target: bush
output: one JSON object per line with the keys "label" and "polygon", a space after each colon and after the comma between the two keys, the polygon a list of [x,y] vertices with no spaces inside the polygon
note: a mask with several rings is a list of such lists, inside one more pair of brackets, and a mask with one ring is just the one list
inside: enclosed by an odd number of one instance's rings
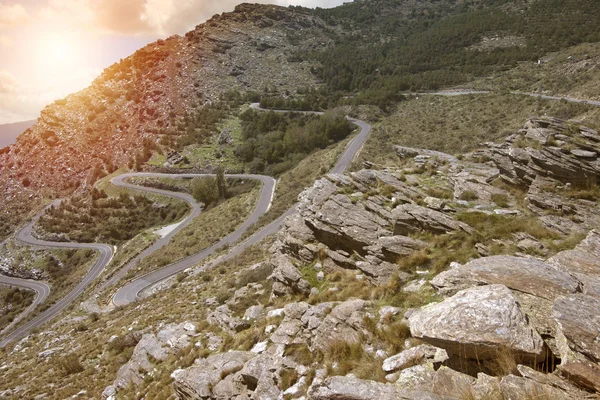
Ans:
{"label": "bush", "polygon": [[467,190],[462,192],[459,197],[460,200],[471,201],[477,200],[479,198],[476,192]]}
{"label": "bush", "polygon": [[59,369],[63,371],[67,375],[71,375],[77,373],[82,372],[84,369],[77,355],[72,353],[62,357],[58,361],[58,365]]}

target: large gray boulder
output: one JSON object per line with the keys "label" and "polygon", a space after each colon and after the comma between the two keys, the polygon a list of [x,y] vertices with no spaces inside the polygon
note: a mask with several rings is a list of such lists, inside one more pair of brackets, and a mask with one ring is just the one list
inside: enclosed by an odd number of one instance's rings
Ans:
{"label": "large gray boulder", "polygon": [[567,273],[552,265],[535,259],[509,256],[490,256],[471,261],[463,266],[440,273],[430,283],[441,293],[448,295],[469,287],[487,284],[502,284],[511,289],[546,299],[552,300],[561,295],[569,294],[577,292],[579,287],[579,282]]}
{"label": "large gray boulder", "polygon": [[542,359],[545,351],[543,340],[531,325],[512,293],[506,286],[496,284],[463,290],[442,302],[428,305],[410,315],[409,324],[412,335],[438,347],[444,348],[450,353],[463,357],[482,360],[495,358],[499,351],[510,351],[520,358]]}
{"label": "large gray boulder", "polygon": [[363,248],[374,244],[380,236],[391,236],[391,232],[387,228],[390,222],[379,215],[366,209],[363,203],[354,203],[347,195],[337,192],[340,188],[327,179],[320,179],[315,182],[312,188],[305,190],[299,197],[299,203],[298,210],[305,223],[311,230],[317,240],[333,250],[343,250],[350,253],[355,252],[365,255],[367,251]]}

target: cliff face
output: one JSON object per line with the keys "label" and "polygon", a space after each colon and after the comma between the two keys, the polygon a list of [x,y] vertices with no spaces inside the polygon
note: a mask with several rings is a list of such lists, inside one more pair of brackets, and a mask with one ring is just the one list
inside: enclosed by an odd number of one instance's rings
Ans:
{"label": "cliff face", "polygon": [[309,62],[289,62],[288,58],[297,50],[318,49],[329,44],[325,33],[326,25],[322,20],[298,10],[266,5],[240,4],[233,12],[215,16],[183,37],[175,36],[150,44],[105,70],[90,87],[46,107],[37,123],[20,136],[16,144],[0,151],[0,180],[6,189],[3,205],[20,198],[23,193],[37,195],[40,190],[74,189],[99,170],[109,172],[119,167],[130,165],[145,156],[160,137],[163,129],[173,128],[178,117],[218,98],[228,90],[261,90],[268,86],[284,90],[316,84]]}

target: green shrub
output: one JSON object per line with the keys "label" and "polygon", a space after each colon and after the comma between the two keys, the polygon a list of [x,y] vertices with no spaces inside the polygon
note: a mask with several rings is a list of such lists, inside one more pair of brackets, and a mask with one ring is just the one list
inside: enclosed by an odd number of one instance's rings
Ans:
{"label": "green shrub", "polygon": [[72,353],[66,355],[59,358],[58,361],[58,368],[62,371],[67,375],[71,375],[77,373],[82,372],[84,369],[77,355]]}
{"label": "green shrub", "polygon": [[467,190],[462,192],[459,197],[460,200],[471,201],[477,200],[479,198],[476,192]]}

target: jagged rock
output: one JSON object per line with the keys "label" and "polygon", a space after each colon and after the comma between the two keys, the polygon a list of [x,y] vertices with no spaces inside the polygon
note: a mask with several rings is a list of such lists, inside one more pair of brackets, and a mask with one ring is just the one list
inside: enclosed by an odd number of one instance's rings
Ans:
{"label": "jagged rock", "polygon": [[600,331],[600,299],[584,294],[575,294],[567,296],[560,297],[554,302],[553,311],[553,316],[557,322],[563,335],[566,339],[569,347],[573,350],[589,357],[596,362],[600,361],[600,341],[597,339]]}
{"label": "jagged rock", "polygon": [[413,204],[403,204],[396,207],[392,212],[395,223],[394,226],[394,235],[407,235],[411,233],[415,233],[421,231],[425,231],[438,234],[447,233],[453,231],[461,230],[468,233],[472,233],[472,228],[467,225],[452,218],[440,212]]}
{"label": "jagged rock", "polygon": [[[135,347],[129,361],[120,368],[117,373],[116,378],[112,386],[117,390],[122,389],[131,384],[136,386],[142,383],[147,373],[151,372],[154,366],[150,359],[163,360],[170,354],[189,345],[191,338],[195,336],[195,327],[189,322],[185,322],[178,324],[169,324],[162,327],[156,335],[148,333],[143,335]],[[128,336],[134,337],[136,335],[131,332]]]}
{"label": "jagged rock", "polygon": [[327,349],[333,342],[340,341],[348,343],[359,343],[364,337],[368,337],[369,335],[364,326],[365,309],[369,303],[363,300],[357,299],[348,300],[334,307],[317,328],[314,333],[311,343],[311,347],[323,351]]}
{"label": "jagged rock", "polygon": [[146,373],[152,370],[153,366],[149,359],[149,356],[157,360],[163,360],[168,356],[169,352],[157,338],[151,334],[144,334],[141,339],[134,349],[133,353],[128,362],[121,367],[118,371],[113,386],[118,389],[126,388],[130,384],[137,386],[142,383]]}
{"label": "jagged rock", "polygon": [[434,345],[445,349],[450,353],[469,358],[482,360],[494,358],[497,351],[507,349],[522,358],[540,359],[544,354],[544,344],[540,336],[530,325],[526,316],[511,292],[506,286],[496,284],[492,285],[465,289],[440,303],[430,304],[411,314],[408,319],[412,335]]}
{"label": "jagged rock", "polygon": [[522,377],[545,386],[550,386],[559,389],[564,393],[567,393],[571,395],[573,399],[582,399],[587,397],[587,393],[582,391],[572,383],[560,377],[554,373],[545,373],[539,372],[529,367],[522,365],[518,365],[517,369]]}
{"label": "jagged rock", "polygon": [[250,326],[248,322],[232,316],[232,312],[226,304],[225,304],[218,307],[207,315],[207,321],[211,324],[219,326],[226,331],[231,332],[238,332],[247,328]]}
{"label": "jagged rock", "polygon": [[405,350],[400,353],[388,358],[383,361],[382,369],[386,372],[393,372],[426,362],[441,363],[447,360],[448,358],[447,352],[443,349],[438,348],[425,344]]}
{"label": "jagged rock", "polygon": [[249,390],[254,390],[254,399],[278,399],[281,392],[278,387],[278,371],[283,360],[266,354],[264,354],[254,358],[246,363],[240,373],[243,380]]}
{"label": "jagged rock", "polygon": [[431,363],[424,365],[420,365],[408,368],[402,371],[396,384],[400,387],[419,392],[422,391],[428,391],[444,399],[461,399],[472,393],[472,388],[475,382],[474,378],[468,375],[453,370],[444,366],[441,367],[436,371]]}
{"label": "jagged rock", "polygon": [[232,351],[231,352],[214,355],[204,359],[199,359],[199,364],[193,366],[182,371],[174,376],[173,387],[177,397],[180,399],[196,399],[200,398],[204,399],[231,398],[240,395],[246,391],[246,386],[240,381],[233,380],[235,373],[243,369],[246,362],[255,357],[255,354],[250,352]]}
{"label": "jagged rock", "polygon": [[247,321],[252,321],[257,319],[263,315],[264,311],[264,307],[260,305],[256,305],[250,307],[245,311],[243,319]]}
{"label": "jagged rock", "polygon": [[574,293],[578,290],[579,282],[565,272],[554,266],[535,259],[509,256],[493,256],[477,259],[469,262],[463,266],[446,271],[441,273],[431,280],[431,284],[442,293],[448,295],[469,287],[485,284],[502,284],[514,290],[551,300],[560,295]]}
{"label": "jagged rock", "polygon": [[582,284],[583,293],[600,298],[600,232],[593,230],[588,233],[587,237],[572,250],[563,251],[548,259],[548,263],[556,266],[566,271],[577,278]]}
{"label": "jagged rock", "polygon": [[368,380],[364,380],[349,376],[336,376],[325,379],[322,383],[311,386],[308,393],[308,397],[313,400],[371,400],[375,399],[384,400],[398,400],[402,399],[427,400],[441,400],[442,398],[436,395],[425,392],[416,392],[403,390],[396,385],[380,383]]}
{"label": "jagged rock", "polygon": [[364,321],[369,303],[359,299],[353,299],[340,303],[322,303],[312,306],[305,302],[291,303],[285,306],[285,317],[270,338],[271,343],[282,345],[288,345],[294,343],[305,343],[313,350],[326,350],[333,342],[342,341],[349,343],[357,343],[363,340],[367,340],[372,336],[365,328]]}
{"label": "jagged rock", "polygon": [[398,270],[398,265],[383,261],[376,264],[366,261],[356,261],[356,268],[363,272],[369,279],[372,283],[379,284],[383,284],[388,283],[390,279]]}
{"label": "jagged rock", "polygon": [[464,197],[467,193],[479,202],[491,203],[494,195],[507,195],[506,191],[491,185],[488,182],[499,174],[498,168],[489,169],[489,167],[481,166],[479,163],[476,171],[472,170],[467,170],[451,175],[452,185],[454,189],[453,195],[455,199],[471,200],[471,197]]}
{"label": "jagged rock", "polygon": [[280,285],[273,285],[273,293],[276,295],[281,295],[291,293],[303,293],[308,294],[310,291],[310,285],[307,281],[303,279],[301,275],[287,257],[282,254],[277,254],[273,257],[272,262],[274,265],[274,270],[270,277],[274,282]]}
{"label": "jagged rock", "polygon": [[101,399],[104,400],[115,400],[116,398],[116,394],[117,392],[115,387],[111,385],[108,385],[104,390],[101,395]]}
{"label": "jagged rock", "polygon": [[313,187],[301,193],[299,197],[299,212],[317,240],[333,250],[344,250],[350,253],[355,251],[362,255],[366,254],[365,247],[372,245],[382,236],[392,236],[387,227],[389,222],[378,215],[367,210],[362,203],[354,204],[347,195],[337,193],[338,187],[327,179],[321,179],[316,181]]}
{"label": "jagged rock", "polygon": [[590,151],[578,149],[573,149],[572,151],[571,149],[571,154],[575,156],[580,158],[589,159],[593,160],[597,158],[597,153],[593,151]]}
{"label": "jagged rock", "polygon": [[413,253],[413,252],[427,247],[427,243],[420,240],[410,238],[406,236],[397,235],[393,236],[380,237],[377,242],[381,249],[386,261],[392,262],[396,262],[400,256],[407,256]]}
{"label": "jagged rock", "polygon": [[[589,180],[598,178],[600,167],[592,156],[593,152],[597,153],[597,145],[593,140],[583,144],[574,138],[570,139],[568,143],[583,148],[575,150],[576,155],[561,148],[548,145],[548,138],[558,133],[563,133],[566,129],[566,124],[562,120],[530,119],[519,133],[519,137],[540,142],[543,146],[539,149],[529,147],[524,149],[513,147],[506,149],[494,148],[492,159],[504,175],[511,180],[530,185],[537,176],[548,176],[563,182],[568,182],[578,185],[585,185]],[[586,140],[585,136],[580,135],[577,139]],[[512,142],[516,141],[515,137]]]}
{"label": "jagged rock", "polygon": [[282,230],[281,228],[277,235],[277,240],[270,250],[273,254],[279,252],[285,254],[294,256],[305,262],[311,262],[315,256],[305,245],[308,243],[314,242],[315,240],[312,230],[304,223],[304,219],[298,213],[285,218],[284,220]]}
{"label": "jagged rock", "polygon": [[413,148],[401,146],[395,145],[397,146],[393,146],[394,150],[399,158],[403,159],[410,158],[414,158],[420,156],[427,157],[427,159],[431,158],[435,158],[439,160],[444,162],[448,162],[452,164],[459,162],[455,157],[445,153],[437,151],[424,149]]}
{"label": "jagged rock", "polygon": [[58,352],[63,350],[63,347],[58,347],[54,348],[51,348],[43,351],[38,354],[38,357],[41,358],[45,358],[49,357],[54,354]]}
{"label": "jagged rock", "polygon": [[591,390],[596,392],[600,391],[600,366],[596,363],[591,362],[587,360],[569,361],[568,360],[559,364],[558,368],[568,379],[577,385],[586,389]]}
{"label": "jagged rock", "polygon": [[576,393],[570,392],[566,392],[550,385],[545,385],[535,381],[513,375],[509,375],[502,378],[500,382],[500,388],[505,399],[519,399],[524,397],[544,398],[566,400],[582,399],[585,397],[579,397]]}
{"label": "jagged rock", "polygon": [[442,199],[428,196],[423,199],[423,201],[427,207],[437,211],[442,211],[446,205],[446,202]]}
{"label": "jagged rock", "polygon": [[258,354],[262,353],[266,350],[268,346],[268,342],[266,341],[262,341],[264,342],[259,342],[254,345],[250,351]]}
{"label": "jagged rock", "polygon": [[533,252],[538,254],[547,255],[548,250],[541,242],[528,238],[520,240],[517,244],[517,248],[521,251],[529,253]]}

